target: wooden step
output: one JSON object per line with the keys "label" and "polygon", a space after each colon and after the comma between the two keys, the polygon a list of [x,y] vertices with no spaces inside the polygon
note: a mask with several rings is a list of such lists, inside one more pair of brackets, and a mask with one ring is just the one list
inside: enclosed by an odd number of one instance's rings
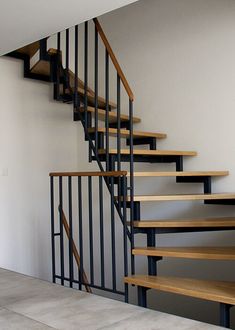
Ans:
{"label": "wooden step", "polygon": [[[167,137],[166,134],[160,133],[152,133],[148,132],[134,131],[133,134],[133,138],[155,138],[162,139]],[[130,131],[126,129],[120,129],[120,136],[123,138],[128,138],[130,133]],[[109,135],[112,136],[117,136],[118,130],[114,128],[109,128]],[[106,133],[106,129],[104,128],[98,128],[98,132],[101,133]],[[95,128],[93,127],[88,129],[89,133],[93,133],[95,132]]]}
{"label": "wooden step", "polygon": [[[158,150],[138,149],[134,149],[133,153],[134,155],[151,156],[196,156],[197,154],[196,152],[192,151],[185,151],[165,150]],[[130,150],[128,149],[121,149],[121,154],[124,155],[128,155],[130,154]],[[109,154],[113,154],[113,155],[117,154],[117,149],[110,149],[109,152]],[[106,154],[106,150],[104,149],[99,149],[98,152],[100,154]]]}
{"label": "wooden step", "polygon": [[235,260],[235,247],[135,247],[132,251],[133,256],[134,255],[149,256],[164,257],[185,258],[194,259],[217,260]]}
{"label": "wooden step", "polygon": [[[109,122],[112,123],[116,123],[117,121],[117,116],[115,112],[113,111],[109,111]],[[98,116],[99,120],[104,121],[105,121],[105,114],[106,112],[102,109],[98,109]],[[124,122],[128,122],[129,120],[129,116],[127,115],[123,115],[122,113],[121,117],[121,121]],[[93,107],[88,106],[87,109],[87,111],[93,115],[95,114],[95,108]],[[133,123],[137,123],[141,122],[141,119],[137,117],[133,117]],[[84,112],[84,108],[80,108],[80,112]]]}
{"label": "wooden step", "polygon": [[135,275],[130,277],[126,277],[124,280],[125,283],[131,284],[147,288],[152,289],[188,296],[222,303],[234,305],[235,303],[235,282],[200,280],[189,278],[165,277],[157,276]]}
{"label": "wooden step", "polygon": [[39,50],[40,46],[40,42],[38,41],[35,42],[28,45],[18,49],[18,50],[15,51],[18,53],[22,53],[20,54],[28,55],[30,58],[35,55],[35,53]]}
{"label": "wooden step", "polygon": [[30,71],[31,71],[31,73],[40,75],[47,76],[49,77],[50,73],[50,62],[48,61],[42,60],[40,60],[34,64]]}
{"label": "wooden step", "polygon": [[148,220],[134,221],[134,227],[137,228],[220,228],[218,227],[227,228],[235,227],[235,217],[222,217],[220,218],[213,218],[191,219],[181,219],[171,220],[173,219],[167,220]]}
{"label": "wooden step", "polygon": [[[191,194],[163,195],[135,195],[134,197],[134,201],[139,202],[149,202],[154,201],[158,202],[163,201],[186,201],[207,200],[235,200],[235,193],[217,193],[215,194]],[[128,195],[126,201],[130,201],[130,197]]]}
{"label": "wooden step", "polygon": [[[162,172],[160,171],[156,171],[154,172],[134,172],[134,176],[137,177],[206,177],[211,176],[209,177],[225,176],[229,175],[229,171],[166,171]],[[129,171],[127,175],[130,176],[130,175]]]}
{"label": "wooden step", "polygon": [[[76,89],[74,89],[75,83],[75,75],[69,68],[68,72],[69,76],[69,84],[71,89],[72,90],[65,89],[65,94],[70,95],[71,95],[71,90],[73,91]],[[87,88],[87,98],[88,104],[94,106],[95,104],[95,93],[88,85]],[[84,100],[85,90],[85,85],[83,81],[78,77],[78,93]],[[41,74],[50,76],[50,65],[49,67],[45,65],[45,63],[42,65],[41,63],[41,67],[39,64],[39,69],[42,69],[43,73],[39,73]],[[104,98],[100,96],[98,96],[98,107],[102,109],[106,109],[106,102]],[[55,55],[58,53],[57,49],[51,48],[47,51],[49,55]],[[117,107],[116,103],[109,101],[109,109],[114,109]],[[62,58],[62,52],[60,52],[61,56]]]}
{"label": "wooden step", "polygon": [[[87,96],[88,104],[92,106],[95,106],[95,92],[89,87],[87,87]],[[85,92],[85,86],[84,82],[80,79],[78,77],[78,93],[84,100]],[[75,91],[75,75],[70,69],[69,72],[69,80],[70,86],[73,92]],[[106,109],[106,101],[104,97],[98,96],[98,107],[101,109]],[[115,109],[117,108],[117,104],[111,101],[109,101],[109,109]]]}

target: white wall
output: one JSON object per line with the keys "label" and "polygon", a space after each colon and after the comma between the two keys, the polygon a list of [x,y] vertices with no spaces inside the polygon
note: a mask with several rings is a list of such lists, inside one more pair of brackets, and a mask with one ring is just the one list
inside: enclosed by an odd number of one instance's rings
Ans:
{"label": "white wall", "polygon": [[0,117],[0,222],[0,266],[6,268],[50,280],[51,276],[51,263],[49,191],[49,171],[84,170],[88,168],[87,159],[87,146],[84,141],[83,132],[79,123],[72,120],[72,106],[58,103],[52,100],[53,90],[49,84],[28,79],[23,79],[23,65],[22,61],[6,58],[0,58],[0,65],[1,76],[0,81],[1,98]]}
{"label": "white wall", "polygon": [[[185,161],[185,169],[200,170],[230,170],[230,177],[216,180],[213,186],[215,192],[234,191],[235,174],[234,167],[234,124],[235,48],[234,44],[235,28],[235,2],[231,0],[144,0],[100,18],[101,22],[136,96],[135,113],[143,119],[138,128],[150,131],[162,131],[168,133],[168,139],[158,144],[160,148],[198,150],[199,156]],[[4,174],[8,168],[8,176],[0,176],[0,219],[1,223],[0,244],[0,266],[50,280],[50,258],[49,185],[48,172],[55,170],[84,170],[88,169],[87,154],[87,146],[83,139],[83,134],[80,124],[72,122],[72,111],[70,106],[56,103],[52,99],[52,89],[48,84],[29,80],[22,78],[22,62],[1,57],[0,62],[0,89],[1,93],[0,126],[0,173]],[[150,307],[211,322],[217,322],[218,305],[188,298],[149,292]],[[161,274],[230,280],[234,280],[234,268],[232,262],[213,262],[174,260],[161,261],[159,270]],[[146,205],[142,210],[143,218],[148,219],[230,215],[234,215],[234,208],[230,206],[206,206],[200,202],[189,203],[167,203]],[[219,232],[213,233],[166,235],[159,237],[159,245],[233,245],[233,233]],[[201,186],[196,185],[175,184],[174,179],[156,179],[156,183],[147,179],[137,184],[137,193],[162,193],[201,192]],[[172,165],[152,165],[141,165],[141,169],[173,169]],[[146,272],[145,259],[138,258],[138,272]],[[139,244],[145,244],[144,239],[138,238]],[[131,289],[134,297],[136,289]],[[95,164],[88,168],[97,168]]]}

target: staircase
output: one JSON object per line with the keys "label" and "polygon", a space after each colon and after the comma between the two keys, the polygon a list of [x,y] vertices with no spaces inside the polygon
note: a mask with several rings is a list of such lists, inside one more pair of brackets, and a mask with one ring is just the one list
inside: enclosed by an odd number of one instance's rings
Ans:
{"label": "staircase", "polygon": [[[195,151],[162,150],[157,148],[157,141],[168,137],[163,133],[135,131],[133,127],[142,120],[137,117],[133,116],[133,109],[134,95],[123,73],[111,47],[98,20],[94,18],[93,22],[87,22],[83,25],[74,27],[56,35],[56,48],[48,48],[49,37],[17,50],[7,55],[24,61],[24,74],[25,78],[51,82],[54,86],[54,99],[58,101],[73,105],[73,120],[81,122],[84,128],[85,138],[89,146],[89,161],[96,161],[100,169],[104,174],[108,171],[112,173],[123,170],[127,171],[128,185],[128,193],[123,197],[123,188],[119,178],[107,179],[106,183],[109,189],[113,185],[117,186],[116,194],[113,198],[113,203],[120,216],[121,220],[125,207],[131,210],[126,233],[131,245],[131,270],[124,278],[125,284],[136,286],[138,291],[138,305],[147,307],[147,293],[149,289],[162,291],[218,302],[220,306],[220,324],[226,327],[230,325],[230,309],[235,303],[235,282],[229,282],[176,277],[163,277],[157,275],[157,263],[163,258],[181,258],[207,260],[235,260],[235,247],[199,247],[160,247],[156,245],[156,234],[173,233],[235,230],[235,217],[219,217],[188,219],[159,219],[153,220],[143,219],[141,215],[141,205],[146,202],[155,203],[166,201],[201,201],[205,204],[235,205],[235,193],[212,193],[212,180],[217,177],[227,176],[229,171],[183,171],[183,165],[185,158],[198,156]],[[201,183],[203,187],[203,193],[197,194],[139,195],[135,193],[134,184],[139,178],[163,178],[174,177],[177,183]],[[153,163],[170,163],[175,164],[175,171],[138,172],[133,168],[136,162]],[[105,50],[103,81],[105,86],[104,96],[99,96],[99,41]],[[148,267],[147,274],[135,274],[135,258],[139,256],[146,256],[148,261]],[[93,88],[89,87],[89,55],[91,51],[90,43],[93,44],[94,57]],[[135,235],[145,235],[147,239],[146,246],[138,247],[135,243]],[[116,101],[110,99],[110,85],[116,90]],[[113,81],[110,77],[110,63],[115,69],[116,76]],[[73,59],[74,73],[71,68],[71,43],[74,51]],[[83,80],[79,72],[79,64],[82,60],[83,70]],[[65,38],[65,50],[61,51],[62,38]],[[95,32],[91,41],[89,38],[89,29]],[[83,48],[83,60],[79,56],[79,47]],[[38,59],[35,64],[31,63],[37,54]],[[71,29],[74,33],[74,39],[71,41]],[[128,106],[122,106],[124,98]],[[83,36],[81,41],[79,30]],[[68,177],[74,175],[67,172]]]}

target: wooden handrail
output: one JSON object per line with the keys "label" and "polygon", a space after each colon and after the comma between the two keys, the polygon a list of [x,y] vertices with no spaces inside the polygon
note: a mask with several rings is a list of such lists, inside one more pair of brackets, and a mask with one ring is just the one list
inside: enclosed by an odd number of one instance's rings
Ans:
{"label": "wooden handrail", "polygon": [[54,177],[71,177],[69,176],[78,177],[85,177],[89,176],[96,177],[114,177],[125,176],[127,175],[127,171],[114,171],[104,172],[100,171],[102,172],[53,172],[49,174],[49,176]]}
{"label": "wooden handrail", "polygon": [[130,100],[133,101],[134,101],[134,95],[131,89],[123,72],[112,49],[104,32],[97,18],[94,18],[93,20],[95,24],[97,30],[103,42],[112,61],[114,66],[115,67],[120,78],[128,95]]}
{"label": "wooden handrail", "polygon": [[[72,240],[72,252],[76,261],[79,271],[80,269],[81,264],[80,260],[80,256],[77,249],[73,239]],[[63,210],[61,210],[62,214],[62,219],[63,225],[65,229],[66,234],[69,240],[70,236],[70,228]],[[92,293],[92,291],[89,285],[89,283],[87,277],[87,276],[84,270],[82,270],[82,276],[85,287],[87,292]]]}

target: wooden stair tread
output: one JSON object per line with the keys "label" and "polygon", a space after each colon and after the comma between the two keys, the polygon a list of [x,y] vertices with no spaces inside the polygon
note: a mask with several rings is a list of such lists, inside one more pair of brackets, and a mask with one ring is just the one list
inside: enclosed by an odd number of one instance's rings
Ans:
{"label": "wooden stair tread", "polygon": [[49,76],[50,74],[50,62],[48,61],[43,60],[39,60],[38,62],[34,64],[34,66],[30,69],[31,73],[37,74],[45,76]]}
{"label": "wooden stair tread", "polygon": [[184,258],[196,259],[217,260],[235,260],[235,246],[231,247],[135,247],[132,251],[132,255],[151,256],[167,257]]}
{"label": "wooden stair tread", "polygon": [[[94,106],[95,97],[95,93],[88,85],[87,87],[87,95],[88,103],[92,103],[92,101]],[[78,93],[82,96],[86,95],[85,94],[85,85],[83,81],[78,77]],[[74,72],[69,69],[69,83],[72,90],[74,91],[75,81],[75,76]],[[103,97],[99,96],[98,97],[98,107],[104,109],[106,109],[106,101]],[[50,48],[48,51],[48,52],[50,55],[54,55],[58,53],[57,49]],[[115,109],[117,108],[117,104],[111,101],[109,101],[109,105],[110,109]],[[66,89],[66,93],[70,94],[70,91]],[[62,57],[62,53],[61,51],[61,55]]]}
{"label": "wooden stair tread", "polygon": [[[113,111],[109,111],[109,122],[112,123],[116,123],[117,121],[117,114]],[[99,120],[105,121],[105,116],[106,112],[102,109],[98,109],[98,116]],[[122,114],[120,117],[121,119],[121,121],[125,122],[129,121],[129,116],[127,115]],[[88,106],[87,109],[87,111],[91,113],[93,116],[95,113],[95,108],[90,106]],[[137,117],[133,117],[133,123],[137,123],[141,122],[141,119]],[[84,108],[80,108],[80,112],[84,112]]]}
{"label": "wooden stair tread", "polygon": [[[187,194],[167,195],[135,195],[134,197],[134,201],[144,202],[153,201],[184,201],[205,200],[220,200],[231,199],[235,199],[235,193],[218,193],[214,194]],[[127,196],[127,201],[130,201],[130,196]]]}
{"label": "wooden stair tread", "polygon": [[[204,176],[225,176],[229,175],[229,171],[166,171],[160,172],[162,171],[158,171],[154,172],[134,172],[134,176],[137,177],[188,177],[195,176],[193,177],[199,176],[197,177]],[[130,175],[129,171],[127,175],[130,176]]]}
{"label": "wooden stair tread", "polygon": [[207,228],[212,227],[235,227],[235,217],[223,217],[219,218],[211,218],[193,219],[165,220],[153,220],[149,221],[149,220],[134,221],[134,227],[139,228],[197,228],[202,227]]}
{"label": "wooden stair tread", "polygon": [[39,50],[40,46],[40,41],[37,41],[35,42],[20,48],[16,50],[16,52],[27,55],[29,55],[29,57],[35,56],[33,55]]}
{"label": "wooden stair tread", "polygon": [[[95,92],[89,87],[87,87],[87,98],[90,103],[93,101],[93,105],[95,105]],[[80,79],[78,77],[78,93],[83,96],[85,95],[85,86],[84,82]],[[74,87],[75,85],[75,75],[70,69],[69,71],[69,76],[70,86],[74,92],[75,89]],[[106,109],[106,101],[104,97],[98,96],[98,107],[102,109]],[[109,100],[109,108],[111,109],[115,109],[117,108],[117,104]]]}
{"label": "wooden stair tread", "polygon": [[199,298],[212,301],[235,305],[235,282],[200,280],[191,278],[169,277],[156,276],[138,275],[133,276],[124,278],[124,282],[127,283],[152,289],[179,294],[192,297]]}
{"label": "wooden stair tread", "polygon": [[[50,77],[50,62],[48,61],[40,60],[31,68],[31,72],[35,74],[38,74]],[[94,105],[95,99],[95,93],[88,87],[87,92],[88,90],[87,96],[88,104]],[[79,95],[84,97],[85,93],[84,86],[84,84],[82,80],[78,78],[78,93]],[[104,98],[99,96],[98,97],[98,105],[101,109],[105,109],[106,107],[106,103]],[[69,72],[70,83],[74,84],[75,75],[74,74],[70,69]],[[48,52],[49,55],[54,55],[58,52],[57,51],[56,49],[49,49]],[[110,101],[108,106],[112,109],[114,109],[117,107],[115,103]],[[71,95],[71,94],[70,90],[66,89],[65,93]],[[72,90],[74,90],[73,86],[72,88],[71,86]]]}
{"label": "wooden stair tread", "polygon": [[[161,139],[166,138],[166,134],[160,133],[156,133],[137,131],[133,131],[133,137],[136,138],[146,138],[150,137],[155,138],[159,138]],[[120,133],[121,137],[127,138],[129,137],[130,131],[126,129],[120,129]],[[109,128],[109,135],[114,136],[116,136],[118,132],[119,131],[115,128]],[[106,133],[106,129],[104,128],[98,128],[98,132],[101,133]],[[93,133],[95,132],[95,128],[94,127],[90,128],[87,130],[91,133]]]}
{"label": "wooden stair tread", "polygon": [[[192,151],[184,151],[166,150],[156,150],[138,149],[134,149],[133,153],[134,155],[157,156],[196,156],[197,154],[196,152]],[[121,149],[121,154],[126,155],[130,154],[130,150],[128,149]],[[109,154],[117,154],[117,149],[110,149],[109,152]],[[100,154],[106,154],[106,150],[104,149],[99,149],[98,152]]]}

